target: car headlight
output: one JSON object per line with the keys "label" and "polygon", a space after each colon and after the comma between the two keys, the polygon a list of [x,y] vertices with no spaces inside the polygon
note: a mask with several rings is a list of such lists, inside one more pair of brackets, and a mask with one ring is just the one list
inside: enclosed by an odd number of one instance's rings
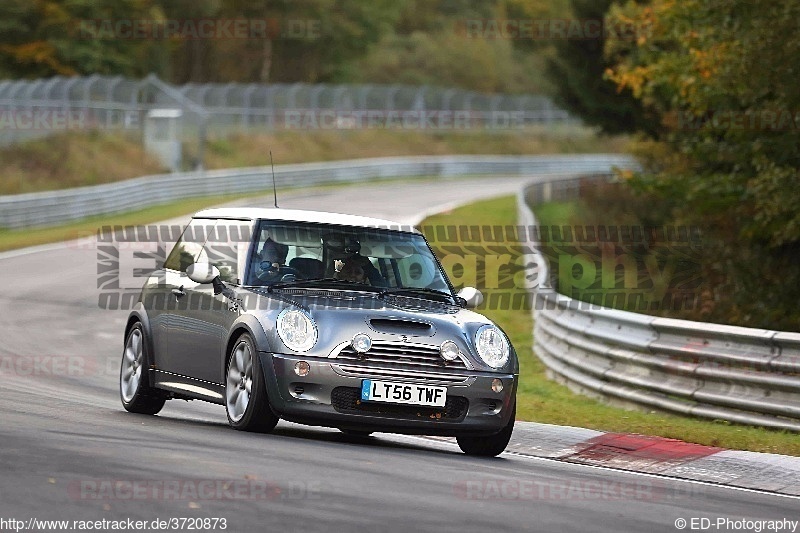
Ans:
{"label": "car headlight", "polygon": [[305,352],[311,349],[315,345],[318,335],[316,326],[313,320],[308,314],[303,311],[295,309],[286,309],[279,314],[277,321],[277,331],[283,343],[290,349],[297,352]]}
{"label": "car headlight", "polygon": [[503,333],[495,325],[484,325],[478,329],[475,335],[475,344],[478,354],[485,363],[491,367],[498,369],[503,367],[507,362],[509,358],[510,349],[508,341]]}

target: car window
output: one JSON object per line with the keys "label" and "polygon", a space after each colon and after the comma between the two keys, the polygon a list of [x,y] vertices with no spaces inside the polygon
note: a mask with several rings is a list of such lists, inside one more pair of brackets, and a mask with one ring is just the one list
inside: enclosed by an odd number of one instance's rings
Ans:
{"label": "car window", "polygon": [[207,238],[203,250],[206,255],[208,262],[217,267],[220,272],[220,278],[224,281],[238,284],[240,276],[239,267],[240,261],[247,249],[252,236],[252,227],[250,222],[233,220],[219,220]]}
{"label": "car window", "polygon": [[347,268],[348,262],[355,262],[369,285],[391,288],[426,288],[449,291],[449,285],[425,240],[421,235],[375,228],[356,228],[322,224],[261,221],[257,231],[248,284],[263,285],[286,280],[285,273],[302,279],[335,278],[339,276],[337,269]]}
{"label": "car window", "polygon": [[432,288],[440,290],[447,290],[447,287],[437,283],[437,274],[438,268],[432,256],[426,254],[414,253],[401,260],[397,261],[397,274],[399,278],[398,286],[405,287],[419,287]]}
{"label": "car window", "polygon": [[297,246],[291,245],[288,250],[286,262],[291,264],[291,260],[296,258],[322,260],[322,247],[320,246],[315,247],[307,246]]}
{"label": "car window", "polygon": [[177,241],[165,263],[164,268],[185,272],[187,267],[196,262],[207,260],[203,247],[207,237],[213,230],[216,224],[216,220],[206,219],[193,219],[185,229],[179,240]]}

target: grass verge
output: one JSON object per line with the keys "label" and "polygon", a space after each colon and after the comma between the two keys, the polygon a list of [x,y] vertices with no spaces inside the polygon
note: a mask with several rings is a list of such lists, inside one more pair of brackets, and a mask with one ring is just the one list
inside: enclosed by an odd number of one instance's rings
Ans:
{"label": "grass verge", "polygon": [[[578,126],[556,126],[492,132],[475,130],[432,132],[417,130],[333,130],[257,132],[221,134],[217,132],[209,136],[205,152],[205,167],[211,169],[269,165],[269,150],[273,152],[276,164],[298,163],[372,157],[466,154],[492,154],[525,155],[564,153],[619,152],[626,150],[628,138],[599,136],[592,129]],[[0,194],[12,194],[50,190],[112,182],[165,171],[162,165],[143,150],[141,140],[138,136],[102,131],[68,132],[0,148]],[[195,139],[184,144],[183,160],[187,170],[197,155],[198,146]]]}
{"label": "grass verge", "polygon": [[[526,310],[489,309],[480,311],[499,324],[507,332],[519,355],[521,368],[517,416],[522,420],[590,428],[603,431],[635,433],[673,438],[705,445],[744,450],[800,456],[800,438],[794,433],[731,424],[726,422],[695,419],[657,412],[630,411],[606,405],[592,399],[572,393],[569,389],[546,378],[544,365],[532,353],[532,336],[533,322],[530,312]],[[430,217],[422,223],[422,229],[446,226],[503,226],[516,224],[516,205],[514,196],[510,196],[476,203]],[[479,278],[475,272],[464,272],[471,267],[467,262],[459,265],[445,265],[449,275],[457,279]],[[512,253],[514,243],[504,243],[504,253]],[[522,293],[525,289],[511,289]]]}
{"label": "grass verge", "polygon": [[[679,242],[678,237],[654,238],[645,235],[643,224],[632,215],[622,216],[607,215],[601,220],[602,207],[583,199],[576,200],[547,202],[535,206],[537,220],[547,238],[543,238],[542,251],[549,260],[551,282],[558,292],[584,302],[625,311],[697,321],[709,321],[707,301],[710,289],[703,284],[704,272],[700,242]],[[589,241],[577,245],[569,229],[588,235],[593,230],[607,229],[611,242]],[[622,233],[624,228],[637,229],[639,241]],[[721,323],[732,323],[719,315],[716,320]]]}
{"label": "grass verge", "polygon": [[[466,154],[530,155],[534,154],[620,152],[626,149],[628,141],[626,137],[599,136],[590,128],[575,126],[554,126],[505,131],[453,130],[439,132],[416,130],[382,130],[378,129],[358,130],[284,131],[255,134],[235,133],[229,136],[210,138],[205,155],[207,169],[266,165],[265,155],[272,149],[276,164],[378,157]],[[186,153],[191,154],[193,146],[186,144]]]}

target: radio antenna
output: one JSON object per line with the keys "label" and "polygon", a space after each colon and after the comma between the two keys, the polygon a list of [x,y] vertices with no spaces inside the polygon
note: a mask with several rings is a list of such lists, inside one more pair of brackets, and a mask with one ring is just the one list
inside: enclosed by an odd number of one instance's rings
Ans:
{"label": "radio antenna", "polygon": [[277,208],[279,207],[277,201],[276,181],[275,179],[274,164],[271,149],[269,152],[270,156],[270,160],[272,169],[273,189],[274,197],[274,207]]}

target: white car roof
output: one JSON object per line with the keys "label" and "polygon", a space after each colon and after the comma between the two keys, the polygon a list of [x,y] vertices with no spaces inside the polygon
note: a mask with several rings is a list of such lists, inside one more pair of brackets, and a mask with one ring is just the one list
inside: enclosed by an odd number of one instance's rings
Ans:
{"label": "white car roof", "polygon": [[376,218],[345,214],[317,211],[274,208],[215,208],[198,211],[193,218],[217,218],[247,220],[254,220],[259,219],[298,222],[305,222],[356,227],[377,228],[419,233],[414,227],[394,221]]}

